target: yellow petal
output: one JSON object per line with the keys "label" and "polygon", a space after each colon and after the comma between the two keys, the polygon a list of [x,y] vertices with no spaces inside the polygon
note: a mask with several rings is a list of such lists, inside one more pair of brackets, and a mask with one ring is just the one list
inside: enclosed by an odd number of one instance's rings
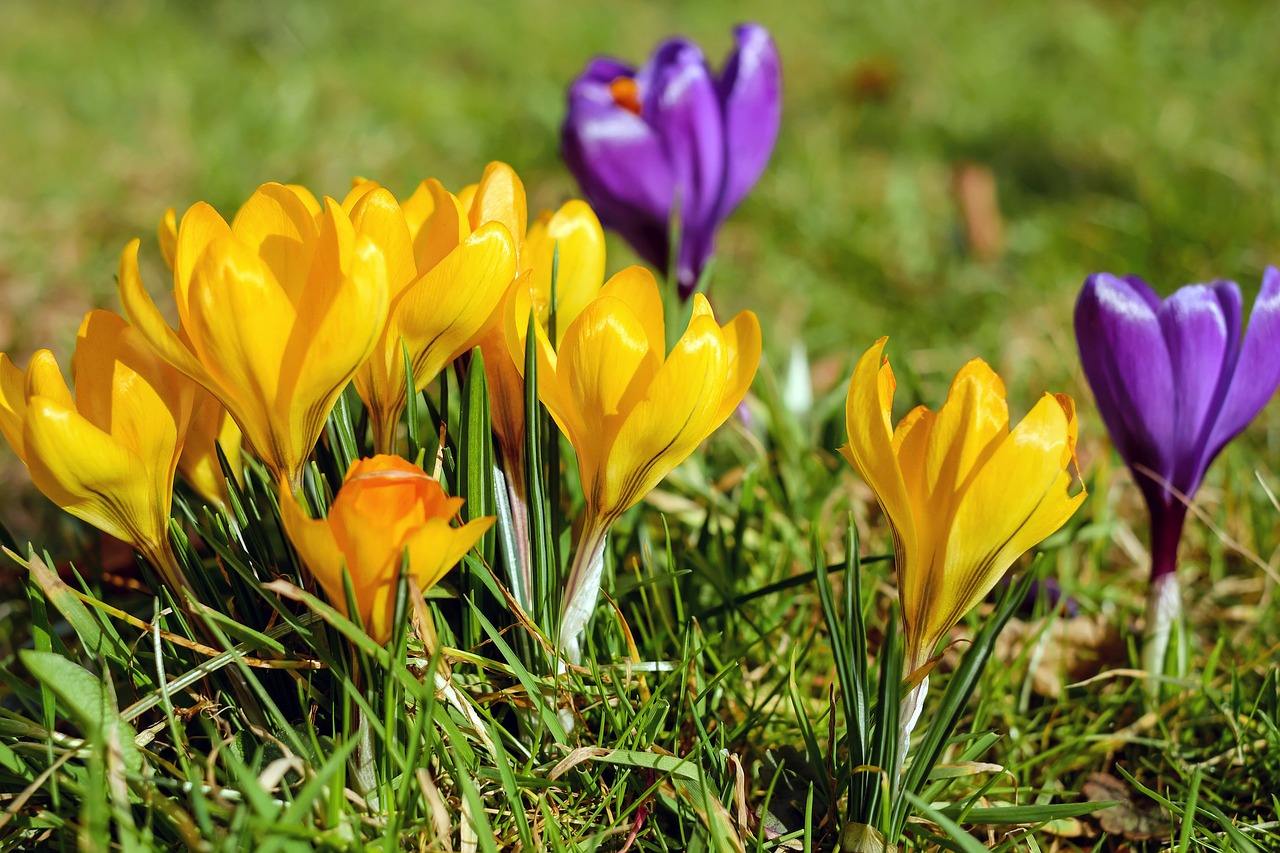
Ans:
{"label": "yellow petal", "polygon": [[506,228],[498,222],[490,222],[479,227],[405,293],[394,309],[399,327],[411,354],[417,388],[422,389],[449,363],[474,346],[481,331],[488,327],[515,273],[514,243]]}
{"label": "yellow petal", "polygon": [[[189,289],[192,272],[207,248],[214,240],[231,234],[231,229],[219,214],[208,203],[198,202],[183,215],[178,230],[173,269],[174,277],[174,295],[179,317],[179,329],[189,327]],[[126,287],[123,278],[127,255],[133,274],[137,278],[137,241],[133,241],[125,250],[120,262],[121,274],[120,288],[123,302]],[[126,304],[126,312],[133,323],[138,323]],[[145,293],[139,278],[136,289]],[[162,325],[167,326],[167,322],[162,321]]]}
{"label": "yellow petal", "polygon": [[162,255],[168,268],[173,271],[177,249],[177,221],[175,209],[171,207],[166,210],[159,224],[157,236]]}
{"label": "yellow petal", "polygon": [[[567,423],[570,441],[577,451],[584,484],[591,483],[598,468],[606,459],[614,438],[631,408],[649,389],[649,384],[661,364],[661,355],[652,351],[641,320],[622,299],[603,295],[585,308],[567,332],[557,358],[556,370],[560,386],[578,416]],[[587,496],[588,502],[605,498],[600,494]],[[556,399],[554,394],[545,396],[543,401]],[[540,341],[544,330],[539,327]]]}
{"label": "yellow petal", "polygon": [[81,324],[71,365],[77,388],[76,407],[79,412],[141,458],[147,460],[169,457],[184,435],[195,393],[195,386],[161,359],[148,347],[140,334],[117,315],[109,311],[97,310],[89,313]]}
{"label": "yellow petal", "polygon": [[[558,345],[566,328],[601,290],[605,269],[605,247],[603,231],[595,214],[583,201],[571,200],[552,215],[544,214],[530,228],[525,243],[525,265],[533,271],[532,290],[537,303],[539,321],[546,324],[550,313],[551,281],[554,261],[556,299],[555,314]],[[517,315],[518,320],[527,315]]]}
{"label": "yellow petal", "polygon": [[192,324],[189,331],[194,350],[216,384],[210,386],[236,418],[252,446],[275,473],[285,473],[297,457],[284,433],[290,422],[279,420],[277,409],[289,409],[290,396],[281,403],[281,372],[290,338],[296,338],[294,306],[264,264],[240,240],[229,236],[215,239],[193,272],[192,286]]}
{"label": "yellow petal", "polygon": [[356,234],[366,234],[380,250],[386,260],[389,300],[394,301],[418,276],[409,229],[399,205],[390,193],[367,182],[352,193],[362,188],[367,189],[349,208],[350,218]]}
{"label": "yellow petal", "polygon": [[931,646],[988,593],[1017,558],[1060,527],[1072,515],[1085,496],[1084,490],[1070,496],[1071,475],[1064,470],[1063,453],[1070,443],[1068,414],[1055,396],[1046,394],[999,446],[973,478],[960,503],[946,540],[940,587],[936,588],[921,621],[924,645]]}
{"label": "yellow petal", "polygon": [[422,184],[431,199],[431,212],[414,235],[414,250],[417,269],[420,274],[433,267],[452,251],[472,232],[465,207],[460,200],[450,193],[435,179],[429,179]]}
{"label": "yellow petal", "polygon": [[418,530],[410,536],[406,544],[409,554],[411,571],[421,590],[426,591],[439,582],[475,545],[494,523],[495,517],[481,517],[473,520],[457,528],[451,526],[446,518],[430,519]]}
{"label": "yellow petal", "polygon": [[295,305],[300,301],[308,278],[318,231],[314,215],[296,189],[275,183],[261,185],[240,210],[231,225],[232,232],[266,266],[275,280]]}
{"label": "yellow petal", "polygon": [[193,489],[211,503],[226,504],[226,480],[217,456],[216,447],[220,445],[238,480],[240,479],[240,456],[242,437],[240,430],[219,400],[207,392],[200,391],[192,408],[192,417],[179,461],[179,471]]}
{"label": "yellow petal", "polygon": [[171,494],[156,469],[69,407],[45,397],[36,396],[29,398],[24,438],[28,466],[33,482],[50,499],[71,514],[143,551],[152,551],[165,539]]}
{"label": "yellow petal", "polygon": [[740,313],[722,328],[728,361],[725,391],[716,419],[717,427],[727,419],[744,399],[756,375],[762,351],[762,341],[759,323],[755,314],[749,310]]}
{"label": "yellow petal", "polygon": [[18,457],[26,461],[22,436],[26,413],[26,374],[15,366],[6,353],[0,353],[0,432],[11,446]]}
{"label": "yellow petal", "polygon": [[[613,275],[600,291],[600,296],[608,296],[619,300],[630,308],[642,325],[650,349],[661,359],[666,355],[664,312],[660,290],[652,272],[644,267],[634,265],[624,269]],[[695,299],[694,311],[710,314],[710,308],[704,296],[700,296],[701,302]]]}
{"label": "yellow petal", "polygon": [[930,496],[929,515],[938,520],[953,517],[956,502],[975,474],[979,471],[1008,433],[1008,409],[1004,384],[983,360],[973,359],[962,367],[953,380],[947,399],[934,418],[928,441],[924,470],[924,489]]}
{"label": "yellow petal", "polygon": [[[850,382],[846,405],[846,422],[850,442],[840,450],[875,494],[891,526],[899,571],[910,571],[917,561],[916,525],[912,512],[912,506],[894,448],[893,431],[891,421],[893,399],[896,382],[887,361],[881,366],[882,353],[888,338],[881,338],[859,358]],[[904,622],[907,616],[907,603],[904,597]]]}
{"label": "yellow petal", "polygon": [[343,581],[344,558],[336,543],[332,530],[326,519],[312,519],[307,516],[287,486],[282,486],[280,490],[280,513],[285,532],[311,573],[320,584],[333,606],[343,613],[347,614],[345,589]]}
{"label": "yellow petal", "polygon": [[[118,275],[119,296],[127,317],[153,350],[172,366],[206,387],[214,388],[216,384],[188,346],[168,324],[145,289],[140,277],[137,260],[139,241],[135,239],[129,242],[121,254]],[[183,245],[180,240],[177,258],[179,266],[188,260],[183,253]],[[185,277],[190,280],[190,269]]]}
{"label": "yellow petal", "polygon": [[381,251],[366,235],[354,236],[349,222],[336,202],[327,205],[315,261],[296,323],[292,328],[280,363],[280,396],[275,400],[275,429],[282,431],[287,427],[291,471],[290,480],[294,479],[323,431],[324,423],[342,391],[371,354],[386,323],[388,301],[386,267]]}
{"label": "yellow petal", "polygon": [[431,179],[422,182],[409,197],[401,203],[401,208],[411,235],[411,239],[415,240],[425,224],[435,211],[437,205],[436,196],[429,184],[433,183],[439,186],[439,182]]}
{"label": "yellow petal", "polygon": [[527,229],[527,203],[523,184],[513,169],[505,163],[495,161],[488,164],[476,189],[474,197],[468,207],[471,231],[486,222],[493,221],[501,222],[512,236],[518,261],[523,270],[526,266],[523,256],[523,243]]}
{"label": "yellow petal", "polygon": [[604,500],[596,505],[604,518],[616,515],[643,498],[666,475],[689,456],[716,427],[728,375],[728,356],[722,331],[708,310],[703,314],[695,305],[695,312],[686,331],[648,385],[642,399],[627,413],[608,456],[603,485]]}
{"label": "yellow petal", "polygon": [[40,350],[32,358],[28,365],[25,378],[25,396],[29,398],[37,395],[46,397],[66,407],[75,408],[75,404],[70,390],[52,353],[48,350]]}

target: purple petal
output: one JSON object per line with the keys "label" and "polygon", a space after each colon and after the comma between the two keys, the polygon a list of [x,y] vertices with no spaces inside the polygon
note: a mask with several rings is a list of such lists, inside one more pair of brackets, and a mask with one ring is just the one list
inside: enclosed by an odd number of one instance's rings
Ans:
{"label": "purple petal", "polygon": [[1167,346],[1174,387],[1171,400],[1173,473],[1171,479],[1173,486],[1188,497],[1196,491],[1208,462],[1205,445],[1231,378],[1240,342],[1241,301],[1238,288],[1233,282],[1220,282],[1213,285],[1190,285],[1179,289],[1160,306],[1157,313]]}
{"label": "purple petal", "polygon": [[662,139],[674,181],[674,192],[680,203],[681,244],[677,270],[682,292],[691,289],[711,252],[726,167],[724,127],[719,96],[702,52],[697,45],[683,39],[673,39],[663,44],[637,76],[643,98],[642,114]]}
{"label": "purple petal", "polygon": [[1240,433],[1266,405],[1280,383],[1280,272],[1274,267],[1268,267],[1264,274],[1262,286],[1251,312],[1248,326],[1229,388],[1223,398],[1216,424],[1211,432],[1206,445],[1206,466],[1234,436]]}
{"label": "purple petal", "polygon": [[768,31],[756,24],[744,24],[735,29],[736,48],[729,57],[717,87],[724,113],[727,172],[717,215],[719,221],[724,221],[757,181],[768,163],[776,141],[781,121],[782,84],[780,62],[776,47]]}
{"label": "purple petal", "polygon": [[[1154,306],[1160,302],[1141,278],[1122,279],[1104,272],[1088,277],[1075,308],[1075,328],[1082,365],[1111,438],[1152,505],[1169,500],[1160,483],[1169,480],[1173,473],[1172,445],[1174,385],[1166,342]],[[1140,468],[1149,469],[1158,480],[1145,473]]]}

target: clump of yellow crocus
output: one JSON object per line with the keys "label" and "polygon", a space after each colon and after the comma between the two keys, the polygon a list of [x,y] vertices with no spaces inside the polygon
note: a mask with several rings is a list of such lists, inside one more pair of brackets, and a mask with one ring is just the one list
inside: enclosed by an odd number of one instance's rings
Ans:
{"label": "clump of yellow crocus", "polygon": [[566,328],[558,351],[542,328],[537,328],[539,395],[576,451],[585,505],[574,558],[564,591],[559,641],[570,661],[581,660],[580,640],[598,596],[607,532],[621,513],[638,502],[724,422],[743,399],[755,375],[762,347],[757,316],[746,310],[722,327],[718,324],[705,297],[696,293],[690,324],[670,353],[666,353],[663,308],[657,282],[647,269],[633,266],[617,273]]}
{"label": "clump of yellow crocus", "polygon": [[[1083,487],[1071,495],[1077,428],[1074,403],[1069,396],[1046,394],[1011,431],[1004,384],[981,359],[972,360],[957,373],[944,404],[936,413],[921,405],[910,412],[894,428],[890,419],[896,379],[882,354],[887,338],[882,338],[859,359],[849,386],[846,409],[849,443],[840,450],[874,492],[890,524],[895,551],[907,673],[917,673],[958,620],[979,603],[1019,557],[1062,526],[1087,496]],[[928,682],[927,677],[904,698],[901,755],[921,709]]]}
{"label": "clump of yellow crocus", "polygon": [[389,318],[367,364],[355,375],[355,384],[368,409],[378,452],[394,453],[398,421],[406,405],[405,350],[413,370],[415,390],[422,391],[449,363],[475,346],[493,317],[516,272],[516,252],[511,234],[503,222],[487,220],[472,224],[458,199],[433,180],[427,180],[402,207],[388,190],[368,181],[358,183],[343,203],[357,234],[369,236],[388,261]]}
{"label": "clump of yellow crocus", "polygon": [[196,203],[180,220],[173,249],[174,294],[179,322],[178,330],[170,328],[144,288],[137,265],[138,240],[132,241],[120,257],[119,294],[128,316],[150,345],[168,362],[209,390],[229,410],[250,446],[276,477],[296,487],[308,458],[339,395],[371,353],[387,320],[387,263],[374,239],[357,233],[345,209],[330,198],[323,207],[301,187],[265,184],[252,195],[229,226],[207,203]]}
{"label": "clump of yellow crocus", "polygon": [[186,585],[169,546],[168,529],[174,475],[187,429],[196,386],[157,356],[139,333],[115,313],[92,310],[81,324],[71,365],[76,387],[74,398],[50,350],[38,350],[23,372],[0,352],[0,431],[27,467],[36,486],[60,508],[134,547],[175,591]]}
{"label": "clump of yellow crocus", "polygon": [[449,524],[463,504],[462,498],[447,498],[439,482],[411,463],[394,456],[378,456],[353,463],[325,519],[310,519],[291,493],[282,491],[280,505],[285,531],[332,603],[347,614],[343,570],[349,573],[360,618],[371,638],[384,645],[390,638],[400,568],[407,555],[407,571],[423,592],[436,584],[469,551],[494,522],[492,517],[477,518],[457,528]]}

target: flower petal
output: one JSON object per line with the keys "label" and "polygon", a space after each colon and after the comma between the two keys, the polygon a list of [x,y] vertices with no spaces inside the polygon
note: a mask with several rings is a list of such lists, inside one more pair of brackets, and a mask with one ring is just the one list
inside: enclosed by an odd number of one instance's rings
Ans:
{"label": "flower petal", "polygon": [[717,417],[717,427],[724,422],[741,403],[751,386],[757,371],[762,351],[762,338],[758,319],[752,311],[742,311],[722,328],[728,359],[728,366],[724,394]]}
{"label": "flower petal", "polygon": [[315,217],[296,189],[276,183],[268,183],[261,186],[240,209],[231,225],[232,232],[260,259],[295,306],[303,299],[304,288],[310,271],[310,263],[318,233]]}
{"label": "flower petal", "polygon": [[926,609],[919,616],[921,651],[927,655],[946,632],[990,591],[1014,561],[1057,529],[1073,514],[1086,495],[1083,488],[1074,496],[1069,493],[1072,477],[1064,467],[1064,456],[1075,441],[1071,431],[1073,415],[1056,396],[1046,393],[986,461],[961,499],[945,542],[945,559],[929,596]]}
{"label": "flower petal", "polygon": [[[914,549],[915,535],[911,503],[895,451],[891,415],[896,381],[887,361],[881,366],[882,353],[888,338],[881,338],[861,356],[855,367],[849,386],[846,408],[846,425],[849,441],[841,452],[876,495],[894,531],[896,545]],[[900,568],[906,562],[900,553],[897,563]]]}
{"label": "flower petal", "polygon": [[347,614],[345,588],[343,578],[344,556],[338,548],[333,532],[326,519],[310,519],[286,485],[280,489],[280,513],[285,532],[310,572],[319,582],[334,607],[343,613]]}
{"label": "flower petal", "polygon": [[164,481],[171,480],[177,453],[184,439],[196,389],[195,385],[158,357],[146,344],[141,335],[122,318],[110,311],[96,310],[87,314],[80,328],[71,365],[77,388],[75,407],[79,413],[141,459],[148,470],[160,479],[156,489],[168,488]]}
{"label": "flower petal", "polygon": [[929,518],[940,524],[953,517],[958,502],[973,478],[1008,434],[1009,418],[1004,383],[982,359],[972,359],[956,374],[945,402],[932,421],[925,454],[921,494],[930,496],[928,506],[917,508],[925,513],[916,517]]}
{"label": "flower petal", "polygon": [[[152,348],[168,363],[197,382],[212,390],[218,385],[188,346],[168,324],[145,289],[140,277],[137,260],[139,241],[135,239],[127,244],[120,257],[118,276],[118,289],[121,302],[128,319]],[[183,264],[187,262],[180,242],[176,263]],[[185,278],[190,279],[189,269]],[[229,231],[224,234],[229,239]]]}
{"label": "flower petal", "polygon": [[27,463],[33,482],[48,498],[71,514],[143,551],[152,552],[166,538],[170,495],[168,489],[158,494],[152,467],[73,409],[48,397],[34,396],[29,398],[23,439]]}
{"label": "flower petal", "polygon": [[1173,383],[1172,408],[1165,414],[1173,420],[1171,437],[1175,444],[1168,448],[1173,461],[1172,486],[1188,496],[1196,490],[1208,461],[1205,446],[1227,390],[1240,348],[1241,300],[1238,287],[1232,282],[1221,282],[1212,286],[1196,285],[1182,287],[1162,303],[1157,313],[1168,349]]}
{"label": "flower petal", "polygon": [[386,262],[389,300],[393,301],[418,277],[409,229],[404,215],[394,196],[384,189],[375,186],[360,196],[347,210],[356,233],[367,235],[380,250]]}
{"label": "flower petal", "polygon": [[736,27],[734,34],[736,45],[717,84],[718,95],[723,106],[726,144],[729,148],[724,185],[715,218],[719,221],[725,220],[758,180],[770,159],[779,130],[781,118],[782,85],[780,62],[776,47],[767,30],[755,23]]}
{"label": "flower petal", "polygon": [[608,453],[603,484],[598,477],[594,488],[603,493],[594,505],[605,519],[611,519],[647,495],[672,470],[683,461],[714,431],[725,391],[729,357],[722,332],[704,301],[696,305],[689,327],[649,383],[644,397],[627,414]]}
{"label": "flower petal", "polygon": [[1265,407],[1280,383],[1280,271],[1269,266],[1264,273],[1262,287],[1254,304],[1229,389],[1222,400],[1215,425],[1207,441],[1205,457],[1206,464]]}
{"label": "flower petal", "polygon": [[527,218],[527,203],[523,184],[513,169],[506,163],[494,161],[486,167],[469,207],[469,221],[471,230],[476,230],[485,222],[496,221],[504,225],[511,237],[521,270],[527,267],[523,254],[523,244],[528,227]]}
{"label": "flower petal", "polygon": [[[537,303],[539,321],[546,324],[550,315],[553,265],[555,269],[555,281],[557,346],[563,337],[563,332],[601,289],[605,271],[605,250],[604,235],[596,215],[586,203],[572,199],[553,214],[545,213],[531,225],[525,243],[525,261],[533,276],[530,288],[522,292],[532,294]],[[527,326],[519,320],[527,315],[528,307],[517,306],[517,326]],[[518,328],[522,340],[527,328]]]}
{"label": "flower petal", "polygon": [[450,193],[435,179],[429,179],[423,183],[415,197],[425,190],[431,201],[431,211],[415,232],[411,222],[410,227],[414,242],[415,263],[419,272],[431,269],[453,250],[471,231],[465,206],[459,198]]}
{"label": "flower petal", "polygon": [[[1135,480],[1150,500],[1163,501],[1163,489],[1158,483],[1170,480],[1174,471],[1172,421],[1174,379],[1167,344],[1155,309],[1159,300],[1146,284],[1135,277],[1123,279],[1101,272],[1088,278],[1076,304],[1075,328],[1083,369],[1096,398],[1097,406],[1118,451],[1135,473]],[[1157,479],[1140,472],[1139,467],[1151,470]]]}

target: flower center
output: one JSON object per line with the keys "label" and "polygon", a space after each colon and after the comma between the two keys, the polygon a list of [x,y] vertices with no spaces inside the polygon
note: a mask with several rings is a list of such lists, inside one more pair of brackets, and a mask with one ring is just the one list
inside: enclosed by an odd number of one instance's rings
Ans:
{"label": "flower center", "polygon": [[617,105],[637,116],[641,116],[641,105],[638,86],[634,78],[630,77],[617,77],[609,85],[609,91]]}

